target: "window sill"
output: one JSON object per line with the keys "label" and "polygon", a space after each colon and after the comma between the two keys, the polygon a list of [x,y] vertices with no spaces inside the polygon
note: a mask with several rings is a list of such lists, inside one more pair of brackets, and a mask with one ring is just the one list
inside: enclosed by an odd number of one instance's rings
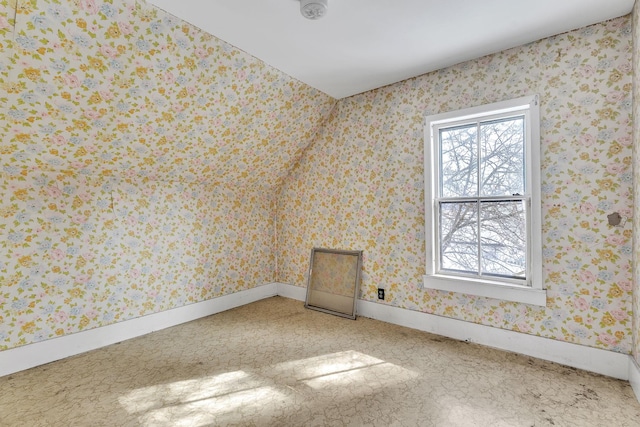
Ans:
{"label": "window sill", "polygon": [[439,275],[425,275],[423,278],[424,288],[460,293],[491,298],[540,306],[546,306],[546,290],[488,281],[463,278]]}

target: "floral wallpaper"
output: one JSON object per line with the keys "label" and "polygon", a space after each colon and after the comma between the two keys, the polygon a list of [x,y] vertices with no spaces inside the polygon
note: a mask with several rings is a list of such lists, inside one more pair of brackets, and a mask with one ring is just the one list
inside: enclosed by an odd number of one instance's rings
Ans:
{"label": "floral wallpaper", "polygon": [[0,177],[0,189],[6,201],[0,209],[0,227],[3,237],[0,246],[0,348],[5,349],[177,307],[246,289],[274,280],[273,197],[265,192],[227,187],[152,181],[104,180],[68,173],[38,172],[23,178]]}
{"label": "floral wallpaper", "polygon": [[[361,298],[376,301],[377,287],[386,288],[386,304],[635,355],[640,362],[640,332],[632,327],[633,309],[639,325],[638,279],[633,286],[633,232],[632,109],[639,107],[632,102],[632,22],[628,16],[512,49],[339,101],[295,80],[239,50],[140,0],[0,0],[0,289],[0,351],[240,291],[277,279],[305,287],[310,248],[317,247],[364,250]],[[543,262],[548,298],[545,308],[420,288],[424,271],[423,116],[534,93],[540,94],[542,104]],[[623,227],[608,227],[606,215],[616,210],[628,219]]]}
{"label": "floral wallpaper", "polygon": [[[623,353],[632,351],[632,227],[633,207],[632,184],[632,33],[630,17],[623,17],[495,54],[339,101],[322,131],[279,190],[277,218],[279,280],[304,287],[308,252],[312,246],[364,250],[361,298],[377,302],[376,288],[386,288],[385,304]],[[540,255],[548,297],[546,308],[422,288],[425,263],[423,136],[424,116],[537,93],[541,98],[543,251]],[[610,227],[606,216],[615,211],[629,219],[623,227]]]}
{"label": "floral wallpaper", "polygon": [[[633,153],[634,177],[633,181],[634,191],[634,201],[640,201],[640,158],[640,116],[640,69],[638,66],[640,59],[640,28],[637,27],[640,23],[640,6],[637,2],[632,10],[633,36],[633,114],[634,119],[633,130]],[[634,209],[633,238],[634,245],[633,250],[633,281],[634,285],[633,294],[633,347],[632,354],[638,364],[640,364],[640,210]]]}
{"label": "floral wallpaper", "polygon": [[305,147],[335,103],[332,98],[291,78],[243,52],[186,23],[139,0],[17,0],[1,0],[0,32],[4,44],[0,64],[2,75],[0,99],[0,130],[3,134],[1,166],[11,177],[34,168],[41,170],[73,170],[82,175],[140,177],[166,180],[223,182],[274,187],[281,181]]}
{"label": "floral wallpaper", "polygon": [[228,294],[275,280],[275,189],[293,166],[335,104],[332,98],[287,76],[243,52],[147,4],[132,0],[0,0],[0,265],[0,351]]}

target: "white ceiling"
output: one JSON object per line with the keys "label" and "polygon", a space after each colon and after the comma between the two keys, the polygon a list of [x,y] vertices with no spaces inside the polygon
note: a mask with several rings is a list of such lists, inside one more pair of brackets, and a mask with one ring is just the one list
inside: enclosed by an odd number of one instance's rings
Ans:
{"label": "white ceiling", "polygon": [[338,99],[396,82],[441,68],[574,29],[624,15],[631,11],[635,0],[329,0],[329,11],[325,17],[316,21],[307,20],[299,14],[299,0],[146,0],[155,5],[264,61],[289,75]]}

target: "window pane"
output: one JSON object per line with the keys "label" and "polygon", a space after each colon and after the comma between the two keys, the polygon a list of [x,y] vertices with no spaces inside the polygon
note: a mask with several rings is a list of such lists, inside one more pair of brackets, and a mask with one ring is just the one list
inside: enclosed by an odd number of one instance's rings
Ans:
{"label": "window pane", "polygon": [[440,258],[440,265],[441,269],[461,271],[463,272],[478,273],[478,248],[477,217],[477,202],[454,203],[446,202],[440,204],[440,241],[441,245]]}
{"label": "window pane", "polygon": [[480,123],[481,162],[481,196],[500,196],[517,194],[524,194],[524,117],[518,117]]}
{"label": "window pane", "polygon": [[525,278],[526,264],[526,217],[523,201],[512,202],[507,200],[506,202],[481,202],[481,230],[482,274],[508,276],[520,278]]}
{"label": "window pane", "polygon": [[440,130],[441,158],[441,197],[477,196],[477,124],[455,127]]}

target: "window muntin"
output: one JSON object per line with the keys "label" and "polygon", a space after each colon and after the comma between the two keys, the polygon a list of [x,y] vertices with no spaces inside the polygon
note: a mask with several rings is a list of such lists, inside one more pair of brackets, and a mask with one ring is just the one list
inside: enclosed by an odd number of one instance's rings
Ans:
{"label": "window muntin", "polygon": [[427,246],[427,261],[424,287],[459,292],[545,306],[546,296],[542,283],[541,250],[541,225],[539,181],[539,108],[537,95],[427,117],[425,133],[425,187]]}
{"label": "window muntin", "polygon": [[459,274],[477,276],[491,276],[499,280],[510,279],[526,282],[527,247],[526,240],[528,199],[525,186],[525,115],[518,112],[485,119],[448,123],[433,127],[438,136],[435,142],[439,162],[435,166],[437,171],[439,184],[435,202],[436,215],[439,223],[436,231],[439,244],[437,256],[438,273]]}

